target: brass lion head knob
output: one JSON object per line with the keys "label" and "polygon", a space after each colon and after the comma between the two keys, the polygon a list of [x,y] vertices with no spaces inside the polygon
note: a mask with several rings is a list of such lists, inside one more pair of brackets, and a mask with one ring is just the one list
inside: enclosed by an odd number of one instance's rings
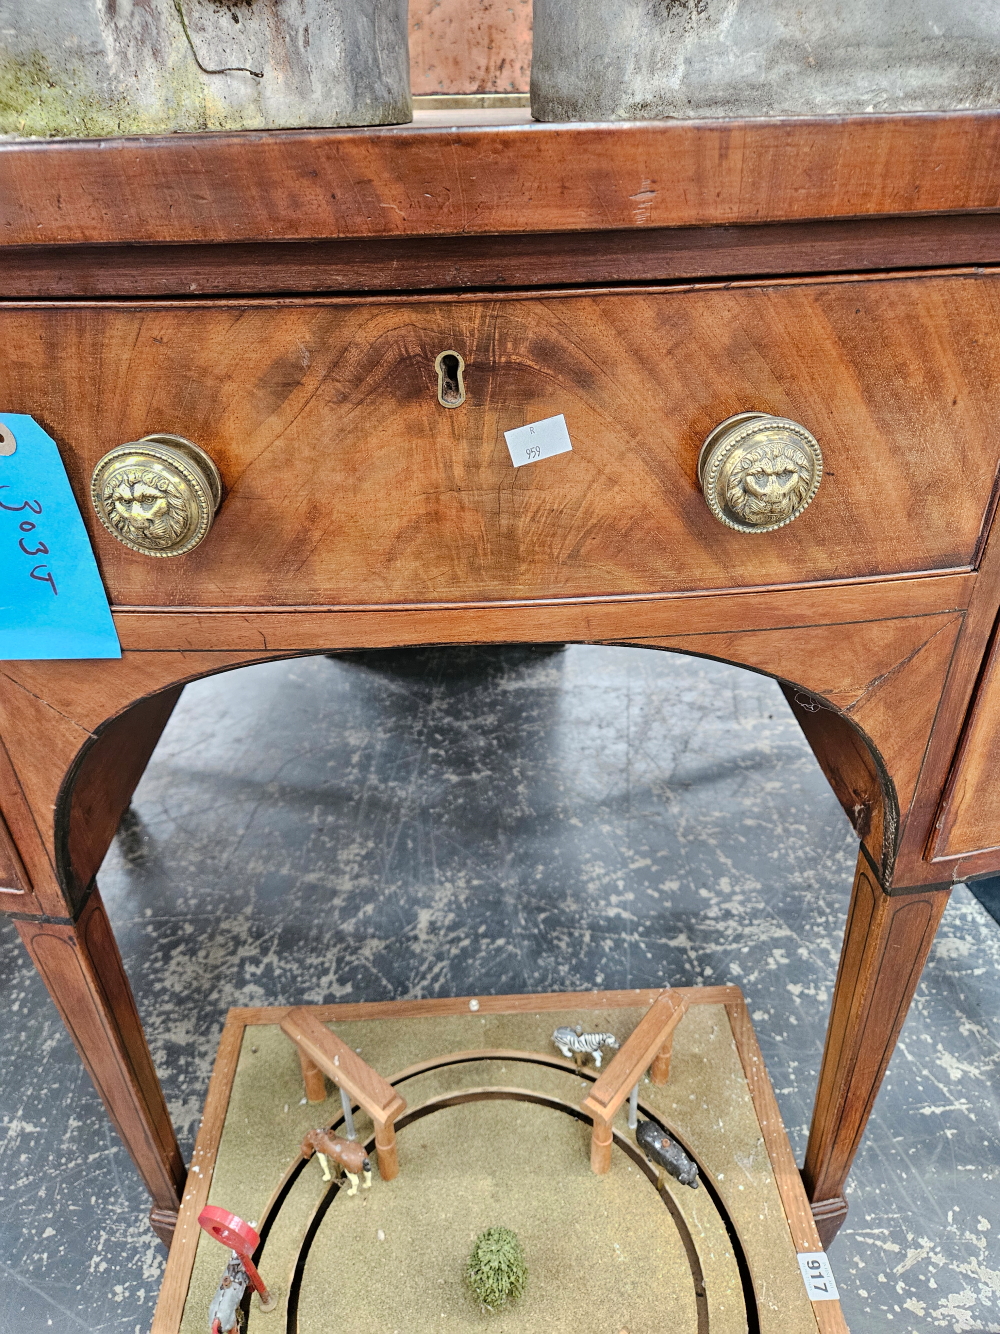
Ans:
{"label": "brass lion head knob", "polygon": [[807,429],[794,421],[758,412],[743,412],[725,420],[710,433],[700,451],[697,474],[709,509],[720,522],[743,533],[766,533],[788,524],[804,511],[816,494],[822,478],[823,462],[819,444]]}
{"label": "brass lion head knob", "polygon": [[213,461],[201,448],[182,437],[158,433],[114,448],[100,459],[93,472],[91,491],[94,508],[104,528],[131,550],[153,557],[181,556],[195,548],[207,535],[221,500],[221,478]]}

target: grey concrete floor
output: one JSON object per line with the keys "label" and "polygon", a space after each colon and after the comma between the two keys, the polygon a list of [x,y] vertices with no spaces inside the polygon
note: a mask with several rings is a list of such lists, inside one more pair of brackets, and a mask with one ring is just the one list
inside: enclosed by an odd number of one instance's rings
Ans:
{"label": "grey concrete floor", "polygon": [[[744,988],[793,1144],[801,1161],[855,856],[855,839],[773,682],[722,664],[641,650],[577,646],[558,652],[518,648],[412,651],[275,663],[199,682],[186,690],[135,796],[136,820],[110,851],[100,879],[185,1152],[190,1152],[222,1019],[228,1006],[730,981]],[[963,887],[950,906],[850,1181],[850,1217],[830,1253],[853,1334],[875,1331],[1000,1331],[1000,1043],[1000,929]],[[150,1324],[164,1257],[145,1221],[145,1195],[10,924],[0,934],[0,1117],[0,1332],[26,1334],[49,1329],[142,1334]]]}

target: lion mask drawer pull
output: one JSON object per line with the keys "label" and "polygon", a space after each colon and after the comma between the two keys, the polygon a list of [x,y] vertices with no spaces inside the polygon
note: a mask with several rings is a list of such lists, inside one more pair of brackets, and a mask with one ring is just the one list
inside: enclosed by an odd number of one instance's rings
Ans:
{"label": "lion mask drawer pull", "polygon": [[151,557],[180,556],[194,549],[208,533],[221,500],[221,477],[213,461],[200,447],[177,435],[157,434],[115,447],[99,460],[92,476],[91,495],[96,514],[109,533],[132,550]]}
{"label": "lion mask drawer pull", "polygon": [[822,479],[823,461],[819,444],[807,429],[792,420],[757,412],[742,412],[723,421],[707,436],[699,456],[697,476],[710,511],[720,522],[743,533],[767,533],[795,520],[813,500]]}

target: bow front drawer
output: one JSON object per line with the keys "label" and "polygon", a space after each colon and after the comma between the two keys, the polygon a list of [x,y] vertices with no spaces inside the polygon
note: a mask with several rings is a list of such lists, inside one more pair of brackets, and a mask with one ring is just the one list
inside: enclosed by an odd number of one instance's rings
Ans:
{"label": "bow front drawer", "polygon": [[[561,598],[771,586],[957,568],[974,564],[1000,453],[991,400],[1000,377],[1000,286],[990,274],[815,281],[736,286],[441,299],[175,302],[4,307],[1,311],[5,410],[34,414],[60,443],[114,603],[135,606],[312,606]],[[223,493],[210,532],[175,559],[157,559],[96,518],[90,496],[95,465],[113,447],[153,436],[194,442],[219,469]],[[514,468],[503,432],[563,414],[573,450]],[[713,476],[714,511],[699,477],[699,455],[706,438],[732,416],[738,424],[713,438],[743,449],[741,471],[723,460]],[[744,412],[789,423],[786,444],[761,449],[740,426]],[[126,503],[142,525],[142,496],[130,491]],[[795,521],[771,522],[784,505]]]}

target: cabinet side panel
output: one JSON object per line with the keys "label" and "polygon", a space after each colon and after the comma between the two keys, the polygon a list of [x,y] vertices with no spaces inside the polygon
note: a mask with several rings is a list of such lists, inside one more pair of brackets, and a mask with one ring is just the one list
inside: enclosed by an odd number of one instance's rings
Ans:
{"label": "cabinet side panel", "polygon": [[1000,637],[995,630],[985,669],[973,699],[963,735],[939,812],[933,850],[934,860],[968,855],[1000,846],[1000,699]]}

